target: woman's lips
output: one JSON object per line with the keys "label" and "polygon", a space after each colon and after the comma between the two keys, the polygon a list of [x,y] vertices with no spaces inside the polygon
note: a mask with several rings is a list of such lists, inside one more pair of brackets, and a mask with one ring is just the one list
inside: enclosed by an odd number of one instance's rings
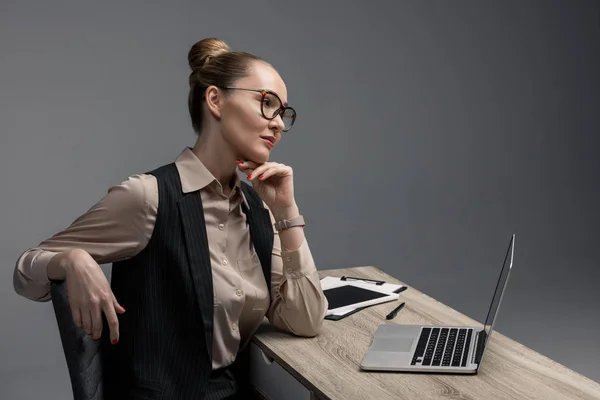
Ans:
{"label": "woman's lips", "polygon": [[274,141],[275,140],[268,137],[265,137],[261,136],[261,138],[269,148],[273,148],[275,144]]}

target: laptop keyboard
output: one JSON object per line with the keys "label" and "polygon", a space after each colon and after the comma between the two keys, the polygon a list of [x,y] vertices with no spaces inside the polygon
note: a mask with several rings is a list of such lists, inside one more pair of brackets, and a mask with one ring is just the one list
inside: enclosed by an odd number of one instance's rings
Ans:
{"label": "laptop keyboard", "polygon": [[469,347],[472,337],[473,329],[461,328],[428,328],[423,328],[415,351],[410,365],[420,364],[424,366],[461,367],[466,366]]}

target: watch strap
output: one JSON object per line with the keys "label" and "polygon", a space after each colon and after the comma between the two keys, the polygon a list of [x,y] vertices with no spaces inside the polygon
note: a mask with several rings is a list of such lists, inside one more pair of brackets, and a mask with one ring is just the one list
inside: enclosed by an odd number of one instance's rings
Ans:
{"label": "watch strap", "polygon": [[286,219],[284,220],[279,221],[274,224],[275,229],[278,231],[284,230],[296,226],[300,226],[304,227],[305,223],[304,219],[302,215],[300,215],[296,217],[289,220]]}

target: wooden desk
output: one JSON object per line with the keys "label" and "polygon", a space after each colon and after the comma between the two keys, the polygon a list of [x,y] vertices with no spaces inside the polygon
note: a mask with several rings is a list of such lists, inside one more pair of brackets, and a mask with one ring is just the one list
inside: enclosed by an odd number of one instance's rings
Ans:
{"label": "wooden desk", "polygon": [[[279,331],[265,324],[261,327],[253,340],[254,344],[312,392],[312,396],[321,399],[355,400],[442,399],[536,399],[545,400],[568,399],[600,399],[600,385],[593,381],[512,340],[496,331],[492,335],[478,375],[445,375],[389,372],[367,372],[360,370],[359,364],[370,344],[375,331],[381,323],[412,324],[482,325],[470,318],[410,287],[400,295],[407,304],[393,321],[386,321],[384,316],[399,303],[393,302],[370,307],[339,321],[325,320],[321,333],[315,338],[298,338]],[[320,271],[320,277],[349,275],[405,284],[373,267]]]}

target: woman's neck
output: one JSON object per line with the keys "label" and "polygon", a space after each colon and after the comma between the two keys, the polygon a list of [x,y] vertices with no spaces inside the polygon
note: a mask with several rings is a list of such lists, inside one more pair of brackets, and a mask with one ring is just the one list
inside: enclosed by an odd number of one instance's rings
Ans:
{"label": "woman's neck", "polygon": [[192,151],[217,180],[220,182],[224,192],[227,194],[231,191],[231,182],[233,182],[233,177],[236,172],[236,161],[234,153],[228,144],[224,141],[220,135],[204,133],[198,137]]}

